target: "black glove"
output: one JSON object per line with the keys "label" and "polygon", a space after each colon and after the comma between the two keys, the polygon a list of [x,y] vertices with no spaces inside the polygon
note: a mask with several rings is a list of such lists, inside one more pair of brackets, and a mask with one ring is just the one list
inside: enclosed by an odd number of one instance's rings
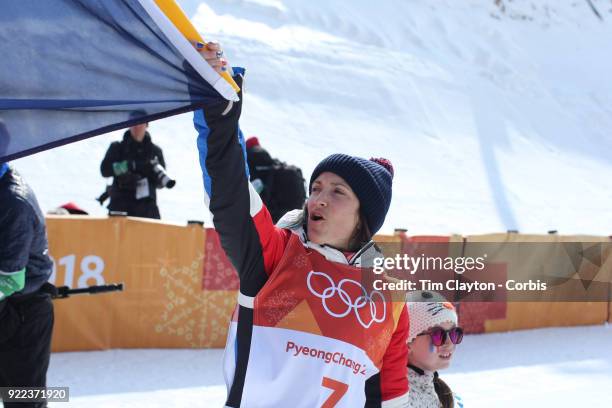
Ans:
{"label": "black glove", "polygon": [[240,88],[242,90],[238,93],[239,101],[227,101],[225,100],[217,104],[211,106],[207,106],[203,109],[205,118],[207,124],[212,124],[218,121],[233,121],[237,123],[240,117],[243,99],[243,93],[242,91],[244,78],[241,72],[233,77],[234,80]]}

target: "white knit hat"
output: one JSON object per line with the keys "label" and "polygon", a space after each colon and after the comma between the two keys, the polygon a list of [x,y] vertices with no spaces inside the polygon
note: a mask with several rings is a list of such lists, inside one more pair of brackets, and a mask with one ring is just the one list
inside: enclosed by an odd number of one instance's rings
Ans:
{"label": "white knit hat", "polygon": [[458,317],[454,306],[438,293],[431,291],[415,291],[407,294],[407,303],[409,315],[409,333],[407,343],[411,342],[420,334],[433,327],[441,325],[443,323],[448,322],[458,325]]}

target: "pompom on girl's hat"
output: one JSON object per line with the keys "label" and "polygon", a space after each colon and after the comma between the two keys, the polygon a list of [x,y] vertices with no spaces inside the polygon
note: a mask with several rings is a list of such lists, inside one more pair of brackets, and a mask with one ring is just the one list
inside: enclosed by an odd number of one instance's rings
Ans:
{"label": "pompom on girl's hat", "polygon": [[333,154],[320,162],[314,170],[310,179],[309,190],[316,179],[321,173],[330,172],[342,177],[349,185],[356,195],[360,202],[360,207],[366,219],[370,231],[373,235],[382,227],[391,202],[392,192],[392,182],[394,170],[390,161],[383,158],[374,158],[368,159],[341,154]]}
{"label": "pompom on girl's hat", "polygon": [[415,291],[408,293],[406,298],[408,310],[409,322],[409,331],[407,343],[411,343],[418,335],[434,327],[447,322],[458,325],[458,318],[455,307],[437,292],[429,291]]}

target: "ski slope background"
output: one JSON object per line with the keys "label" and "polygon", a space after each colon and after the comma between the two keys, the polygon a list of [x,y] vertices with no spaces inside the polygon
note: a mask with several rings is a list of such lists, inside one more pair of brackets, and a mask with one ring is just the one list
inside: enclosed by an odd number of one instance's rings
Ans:
{"label": "ski slope background", "polygon": [[[549,407],[553,408],[612,407],[610,388],[612,381],[612,325],[565,328],[553,328],[498,334],[467,335],[457,349],[449,369],[439,374],[462,399],[466,408],[486,408]],[[70,403],[52,403],[49,407],[99,408],[223,407],[225,402],[226,390],[221,370],[222,350],[113,350],[100,352],[53,353],[48,374],[48,386],[70,386]]]}
{"label": "ski slope background", "polygon": [[[364,156],[387,156],[396,166],[393,203],[383,231],[403,226],[412,234],[484,233],[518,229],[522,232],[543,233],[553,228],[563,234],[582,233],[605,235],[612,233],[612,129],[612,1],[592,0],[605,20],[600,22],[584,0],[503,0],[498,6],[494,0],[383,0],[224,0],[179,0],[206,38],[221,41],[232,64],[247,67],[246,93],[241,125],[247,135],[256,135],[273,156],[300,166],[307,178],[319,160],[335,151]],[[45,211],[72,200],[96,216],[107,213],[94,199],[105,189],[98,167],[111,140],[119,140],[122,132],[117,132],[14,161],[35,190]],[[170,175],[178,180],[175,189],[160,191],[159,202],[163,220],[182,223],[189,219],[211,220],[203,204],[203,191],[190,113],[151,123],[153,140],[163,148]]]}

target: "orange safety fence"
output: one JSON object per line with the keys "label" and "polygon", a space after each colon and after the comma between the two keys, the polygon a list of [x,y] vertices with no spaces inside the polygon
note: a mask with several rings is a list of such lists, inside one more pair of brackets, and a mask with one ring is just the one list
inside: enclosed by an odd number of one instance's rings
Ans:
{"label": "orange safety fence", "polygon": [[[215,231],[196,224],[185,226],[169,224],[154,220],[126,217],[47,216],[50,250],[54,263],[54,272],[50,280],[58,286],[82,287],[123,282],[126,287],[123,292],[76,296],[55,300],[55,322],[52,351],[95,350],[115,348],[216,348],[224,346],[230,317],[236,303],[238,284],[237,275],[222,249]],[[612,303],[607,302],[461,302],[458,306],[460,324],[470,333],[504,331],[539,327],[596,324],[612,320]],[[537,242],[584,239],[584,237],[565,237],[546,235],[495,234],[476,236],[407,236],[402,231],[392,235],[377,235],[375,241],[383,244],[386,256],[414,251],[416,242],[442,243],[437,248],[441,255],[466,255],[472,242],[496,242],[503,248],[504,243],[519,239]],[[588,237],[606,242],[607,237]]]}

